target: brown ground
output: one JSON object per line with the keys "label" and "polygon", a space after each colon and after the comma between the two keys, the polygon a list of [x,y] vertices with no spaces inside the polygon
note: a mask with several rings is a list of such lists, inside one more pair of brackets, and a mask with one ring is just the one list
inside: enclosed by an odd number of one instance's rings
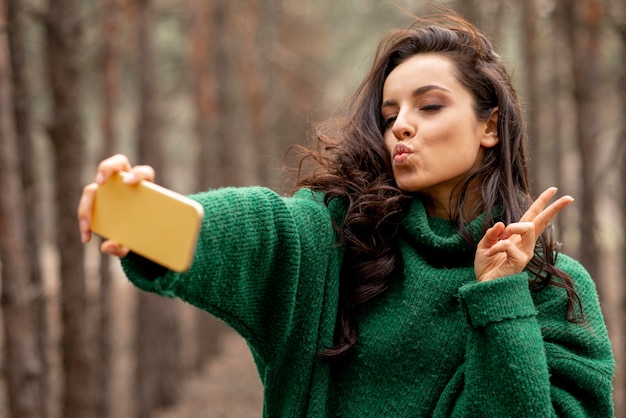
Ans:
{"label": "brown ground", "polygon": [[[190,373],[182,389],[180,402],[170,409],[153,413],[153,418],[247,418],[260,417],[262,413],[262,387],[248,347],[242,338],[231,329],[224,329],[220,335],[220,349],[218,355],[196,374]],[[129,355],[134,327],[133,321],[126,320],[132,318],[137,290],[119,272],[114,289],[119,308],[114,315],[118,338],[114,348],[114,379],[112,410],[114,418],[132,418],[132,400],[130,396],[132,388],[132,361]],[[189,335],[192,331],[186,328],[190,322],[190,317],[195,313],[196,309],[181,302],[181,322],[183,338],[183,350],[192,344],[185,344],[185,337],[189,341]],[[183,356],[187,357],[187,353],[183,351]]]}
{"label": "brown ground", "polygon": [[[189,373],[181,391],[180,403],[170,409],[153,413],[152,418],[253,418],[262,416],[262,387],[248,348],[242,338],[229,329],[224,329],[221,334],[221,348],[217,356],[197,373]],[[112,319],[114,323],[113,360],[111,375],[111,416],[117,418],[133,418],[133,398],[132,385],[133,381],[132,338],[134,331],[134,313],[137,290],[123,277],[118,263],[114,263],[113,297],[115,308]],[[61,418],[60,407],[61,388],[60,367],[60,318],[58,306],[53,302],[58,301],[58,290],[56,277],[51,277],[47,290],[50,309],[48,319],[50,326],[49,358],[50,364],[50,418]],[[188,343],[190,331],[187,320],[196,309],[181,303],[181,322],[183,337]],[[0,377],[0,418],[9,418],[5,396],[4,380]],[[0,339],[0,357],[4,350],[2,337]],[[93,270],[96,265],[88,265],[87,270]],[[183,343],[183,351],[191,345]],[[2,323],[0,319],[0,335],[2,335]],[[54,271],[52,262],[48,271]],[[183,352],[183,356],[190,354]]]}
{"label": "brown ground", "polygon": [[162,413],[155,414],[153,418],[198,418],[202,417],[219,418],[241,418],[260,417],[262,410],[262,388],[249,351],[244,341],[232,331],[223,336],[224,348],[219,356],[204,369],[201,374],[187,382],[183,391],[183,398],[178,406]]}

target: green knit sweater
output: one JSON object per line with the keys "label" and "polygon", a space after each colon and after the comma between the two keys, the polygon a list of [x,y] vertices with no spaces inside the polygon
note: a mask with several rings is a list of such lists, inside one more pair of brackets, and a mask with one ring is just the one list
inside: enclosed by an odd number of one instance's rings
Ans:
{"label": "green knit sweater", "polygon": [[[473,250],[445,220],[428,218],[421,202],[416,198],[402,223],[400,245],[406,269],[403,276],[360,317],[358,343],[336,369],[314,356],[332,345],[338,300],[338,278],[343,255],[330,219],[341,219],[341,208],[325,207],[320,196],[303,189],[290,198],[281,197],[266,188],[222,189],[191,196],[204,206],[206,213],[192,266],[186,274],[167,272],[155,278],[140,257],[131,254],[122,261],[127,277],[139,288],[169,297],[178,297],[221,318],[245,338],[253,354],[264,389],[264,417],[422,417],[475,416],[488,417],[613,416],[611,384],[615,364],[593,281],[579,263],[561,254],[557,265],[573,277],[588,323],[579,325],[566,321],[566,293],[555,285],[538,292],[529,291],[527,272],[484,283],[476,282],[473,267]],[[469,230],[480,236],[480,220],[469,225]]]}

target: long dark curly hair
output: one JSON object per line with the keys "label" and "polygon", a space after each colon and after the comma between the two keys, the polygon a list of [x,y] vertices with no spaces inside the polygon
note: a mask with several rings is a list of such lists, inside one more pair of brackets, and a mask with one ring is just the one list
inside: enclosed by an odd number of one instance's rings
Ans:
{"label": "long dark curly hair", "polygon": [[[472,95],[476,114],[480,120],[487,120],[494,109],[498,109],[497,131],[500,141],[495,147],[485,149],[482,165],[457,186],[456,201],[451,202],[451,219],[464,239],[475,247],[477,243],[464,226],[480,214],[485,212],[484,231],[499,220],[507,224],[518,221],[532,202],[524,149],[524,123],[518,97],[504,64],[488,40],[472,25],[453,13],[420,19],[407,29],[392,31],[380,44],[372,68],[352,98],[347,117],[318,126],[315,136],[317,147],[307,150],[301,165],[310,169],[300,171],[297,188],[305,187],[324,191],[326,205],[337,198],[345,208],[345,216],[336,226],[344,251],[344,260],[340,276],[340,294],[334,346],[321,353],[322,358],[333,359],[343,355],[355,344],[358,337],[357,312],[368,303],[385,292],[396,278],[402,276],[403,264],[397,241],[400,220],[411,197],[395,186],[390,156],[383,139],[385,125],[380,111],[384,81],[394,68],[415,54],[436,53],[451,58],[456,65],[456,76]],[[568,319],[573,322],[584,318],[571,277],[555,267],[557,248],[551,228],[547,228],[539,239],[534,257],[528,267],[534,276],[529,285],[534,292],[552,284],[564,288],[568,296]],[[480,193],[482,199],[465,199],[471,193]]]}

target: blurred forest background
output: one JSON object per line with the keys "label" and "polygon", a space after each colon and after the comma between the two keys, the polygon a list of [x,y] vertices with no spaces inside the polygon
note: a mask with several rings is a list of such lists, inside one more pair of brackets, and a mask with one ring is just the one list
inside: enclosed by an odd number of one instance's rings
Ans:
{"label": "blurred forest background", "polygon": [[[340,113],[371,62],[378,40],[389,29],[410,24],[407,12],[422,16],[441,4],[452,7],[489,34],[507,61],[524,102],[535,193],[552,184],[576,198],[576,204],[557,217],[556,226],[566,252],[581,260],[596,280],[618,363],[615,385],[616,416],[626,417],[625,335],[626,219],[626,2],[622,0],[455,0],[437,2],[412,0],[0,0],[0,185],[1,337],[0,417],[129,417],[232,416],[245,401],[240,395],[251,392],[252,408],[240,416],[260,416],[261,390],[247,352],[222,324],[178,301],[151,297],[132,288],[121,275],[118,262],[98,254],[98,242],[81,245],[74,215],[83,185],[91,181],[98,160],[117,152],[127,153],[133,163],[146,163],[157,167],[157,182],[183,193],[226,185],[262,184],[286,193],[291,183],[283,168],[290,145],[309,143],[312,123]],[[182,408],[196,384],[200,409]],[[212,382],[227,408],[222,410],[206,382]],[[238,378],[241,367],[248,368],[247,380]],[[218,383],[213,375],[222,364]],[[229,389],[241,397],[227,397]]]}

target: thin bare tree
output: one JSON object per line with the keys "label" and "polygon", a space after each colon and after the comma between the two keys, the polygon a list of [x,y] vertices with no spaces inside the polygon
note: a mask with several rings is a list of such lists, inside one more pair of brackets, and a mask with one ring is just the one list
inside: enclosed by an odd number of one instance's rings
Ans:
{"label": "thin bare tree", "polygon": [[240,59],[241,49],[237,47],[237,39],[240,35],[240,28],[230,23],[234,20],[235,14],[239,13],[238,2],[230,1],[216,1],[214,7],[214,33],[219,34],[215,38],[215,60],[214,73],[217,81],[217,104],[220,114],[220,121],[217,126],[216,140],[226,143],[228,145],[219,147],[220,170],[222,174],[222,185],[241,186],[257,183],[255,176],[256,171],[251,169],[249,157],[254,153],[246,147],[254,143],[251,137],[251,133],[242,108],[242,97],[238,92],[241,80],[237,71],[236,62]]}
{"label": "thin bare tree", "polygon": [[[137,311],[137,329],[135,350],[136,360],[136,372],[135,379],[137,392],[135,414],[136,418],[148,418],[153,410],[172,405],[179,399],[181,372],[180,355],[180,344],[181,338],[178,322],[177,301],[170,300],[145,292],[140,292],[138,296]],[[161,136],[161,117],[159,107],[159,96],[156,68],[156,54],[153,43],[154,23],[154,13],[151,0],[138,0],[138,20],[137,24],[139,56],[140,92],[138,139],[138,158],[141,163],[152,165],[158,173],[165,173],[165,158]],[[166,180],[161,176],[159,182],[167,185]]]}
{"label": "thin bare tree", "polygon": [[586,0],[581,2],[570,0],[567,6],[563,8],[569,47],[573,55],[573,90],[575,111],[576,139],[580,161],[580,200],[581,238],[579,242],[579,259],[597,281],[601,297],[604,290],[600,272],[600,253],[597,235],[597,223],[596,216],[599,191],[596,183],[597,157],[597,140],[599,132],[599,111],[595,94],[599,79],[600,48],[601,40],[600,32],[604,16],[604,6],[602,0]]}
{"label": "thin bare tree", "polygon": [[[217,83],[214,71],[216,40],[219,34],[215,32],[215,2],[209,2],[202,0],[188,0],[190,25],[189,30],[190,45],[189,58],[189,68],[191,72],[191,84],[195,107],[195,134],[199,149],[196,182],[196,189],[201,190],[222,185],[222,176],[219,158],[219,147],[223,145],[223,141],[219,141],[217,134],[220,121],[220,111],[217,104]],[[192,366],[199,371],[209,361],[215,357],[220,349],[221,335],[226,326],[215,318],[200,310],[196,310],[194,315],[196,339],[196,356]]]}
{"label": "thin bare tree", "polygon": [[[552,110],[553,116],[549,129],[549,137],[553,146],[552,162],[552,175],[558,188],[564,186],[564,177],[565,171],[563,154],[565,150],[564,138],[565,134],[563,124],[565,117],[565,108],[564,104],[566,91],[566,82],[564,78],[567,72],[565,69],[571,57],[567,53],[567,48],[564,48],[564,44],[566,25],[564,21],[564,8],[569,7],[566,0],[556,0],[551,17],[552,32],[550,46],[550,50],[553,62],[551,67],[550,82],[549,82],[552,100]],[[563,213],[558,216],[554,221],[559,233],[563,233],[566,223],[565,218],[567,214]]]}
{"label": "thin bare tree", "polygon": [[242,101],[245,105],[247,118],[251,135],[251,139],[248,146],[254,150],[254,164],[256,168],[254,173],[257,183],[266,184],[265,178],[269,168],[269,155],[272,149],[268,130],[265,104],[266,100],[265,74],[263,62],[263,48],[261,44],[261,37],[263,9],[267,4],[258,0],[243,0],[237,16],[239,21],[241,44],[240,58],[237,60],[239,77],[243,86],[243,94]]}
{"label": "thin bare tree", "polygon": [[79,57],[82,35],[79,18],[79,0],[56,0],[49,2],[47,13],[44,17],[46,29],[45,43],[48,79],[51,97],[50,120],[48,130],[53,156],[53,178],[56,214],[55,231],[60,264],[61,292],[61,315],[63,327],[62,341],[63,387],[62,417],[91,417],[96,415],[96,402],[94,347],[90,332],[94,327],[87,303],[84,267],[84,247],[80,241],[75,214],[83,184],[80,176],[83,158],[83,136],[80,109],[80,82]]}
{"label": "thin bare tree", "polygon": [[217,100],[217,80],[214,71],[216,59],[216,45],[219,35],[215,29],[216,2],[209,2],[201,0],[188,0],[189,24],[189,68],[191,72],[191,87],[194,100],[195,114],[194,132],[198,143],[198,171],[196,189],[201,190],[210,187],[216,187],[222,184],[219,155],[219,148],[221,144],[217,137],[218,127],[220,120],[220,111]]}
{"label": "thin bare tree", "polygon": [[477,0],[456,0],[456,10],[466,19],[475,25],[480,27],[480,20],[482,15],[480,6],[482,2]]}
{"label": "thin bare tree", "polygon": [[[115,110],[118,103],[119,90],[118,81],[119,77],[118,48],[119,18],[119,0],[101,0],[101,29],[102,33],[101,58],[102,126],[102,148],[101,157],[105,158],[112,155],[116,149],[115,120]],[[112,344],[113,335],[112,328],[112,313],[113,309],[111,260],[109,256],[101,253],[99,263],[100,290],[99,295],[98,360],[98,387],[98,417],[105,418],[111,416],[111,401],[110,397],[111,385],[112,353],[113,349]]]}
{"label": "thin bare tree", "polygon": [[8,36],[11,61],[13,103],[15,118],[15,130],[17,139],[17,147],[23,195],[25,216],[28,221],[24,224],[28,253],[32,255],[29,262],[31,291],[34,298],[37,322],[37,345],[42,368],[41,372],[44,376],[39,380],[41,397],[41,408],[40,417],[46,418],[48,414],[47,408],[48,402],[48,363],[46,349],[48,338],[48,321],[46,315],[47,301],[44,288],[42,270],[39,254],[39,244],[41,240],[41,234],[42,222],[37,203],[40,199],[41,193],[36,173],[37,162],[31,126],[32,126],[31,94],[26,74],[29,65],[27,61],[25,39],[27,28],[27,17],[28,9],[25,2],[21,0],[7,0]]}
{"label": "thin bare tree", "polygon": [[[1,266],[0,275],[2,282],[1,300],[5,347],[6,352],[3,367],[6,376],[8,407],[11,417],[22,418],[39,417],[42,411],[42,403],[41,382],[44,376],[42,360],[37,341],[36,306],[31,279],[30,268],[31,258],[28,251],[24,197],[20,173],[12,89],[12,80],[9,49],[6,31],[0,33],[0,191],[0,254]],[[7,0],[0,0],[0,26],[7,26]]]}
{"label": "thin bare tree", "polygon": [[[621,192],[618,198],[621,209],[622,240],[621,255],[621,278],[626,277],[626,241],[626,206],[626,187],[624,187],[624,179],[626,179],[626,146],[623,141],[626,136],[626,3],[617,0],[610,3],[613,29],[617,32],[619,42],[618,47],[622,65],[617,75],[616,90],[620,93],[621,109],[621,124],[619,137],[622,142],[619,151],[622,157],[617,159],[619,166],[618,175],[621,180],[618,184]],[[626,374],[618,372],[614,380],[616,399],[616,416],[624,416],[626,412]],[[618,364],[620,359],[626,359],[626,326],[622,321],[620,325],[621,331],[621,341],[616,341],[616,347],[621,347],[620,357],[616,352]],[[620,317],[626,315],[626,287],[622,287]]]}
{"label": "thin bare tree", "polygon": [[527,117],[526,129],[527,135],[527,143],[529,147],[529,170],[534,192],[538,194],[541,185],[535,186],[539,181],[540,177],[539,173],[541,164],[541,141],[539,137],[540,132],[539,125],[539,116],[540,112],[538,99],[540,86],[538,76],[538,72],[539,51],[537,37],[537,23],[538,15],[535,3],[535,0],[527,0],[519,3],[522,9],[523,31],[522,41],[523,45],[524,79],[524,83],[525,109]]}

